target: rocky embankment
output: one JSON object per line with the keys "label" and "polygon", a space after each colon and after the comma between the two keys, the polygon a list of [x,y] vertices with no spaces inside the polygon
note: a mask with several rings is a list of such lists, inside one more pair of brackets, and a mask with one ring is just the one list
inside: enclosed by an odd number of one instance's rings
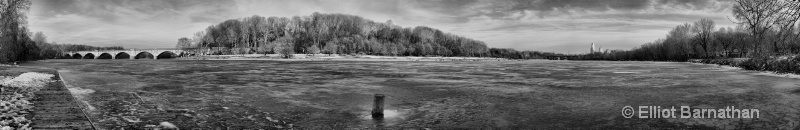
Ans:
{"label": "rocky embankment", "polygon": [[56,80],[53,80],[54,75],[50,74],[33,72],[28,72],[17,76],[7,76],[9,75],[0,76],[0,129],[6,130],[7,129],[31,129],[33,124],[31,120],[34,116],[35,106],[32,102],[36,97],[36,93]]}

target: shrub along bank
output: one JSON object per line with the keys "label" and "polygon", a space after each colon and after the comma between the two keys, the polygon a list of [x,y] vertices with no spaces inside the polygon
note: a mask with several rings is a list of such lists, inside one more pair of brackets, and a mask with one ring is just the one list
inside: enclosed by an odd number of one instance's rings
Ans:
{"label": "shrub along bank", "polygon": [[690,60],[690,62],[710,64],[727,65],[741,68],[747,70],[765,71],[769,71],[779,73],[785,73],[800,74],[800,55],[795,56],[768,57],[767,56],[757,57],[747,59],[743,58],[713,59],[700,59]]}

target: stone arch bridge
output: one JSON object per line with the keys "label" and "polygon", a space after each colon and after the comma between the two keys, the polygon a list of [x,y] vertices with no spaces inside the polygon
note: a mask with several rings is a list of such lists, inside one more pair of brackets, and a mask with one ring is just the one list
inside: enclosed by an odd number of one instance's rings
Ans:
{"label": "stone arch bridge", "polygon": [[107,50],[87,51],[83,51],[69,52],[63,56],[75,59],[157,59],[174,58],[180,55],[184,55],[186,52],[182,50],[178,49],[132,49],[128,50]]}

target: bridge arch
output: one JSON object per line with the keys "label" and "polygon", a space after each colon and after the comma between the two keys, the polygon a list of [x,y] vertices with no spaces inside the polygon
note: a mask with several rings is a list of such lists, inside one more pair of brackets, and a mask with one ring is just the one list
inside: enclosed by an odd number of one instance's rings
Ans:
{"label": "bridge arch", "polygon": [[175,53],[171,51],[164,51],[160,53],[156,56],[156,59],[162,59],[175,58],[179,56]]}
{"label": "bridge arch", "polygon": [[157,59],[176,58],[190,53],[183,51],[185,50],[171,49],[132,49],[130,50],[107,50],[85,51],[80,51],[68,53],[70,55],[64,55],[76,59],[134,59],[140,59],[144,58],[151,59]]}
{"label": "bridge arch", "polygon": [[135,59],[154,59],[155,57],[154,55],[148,52],[144,51],[139,53],[135,56]]}
{"label": "bridge arch", "polygon": [[96,56],[92,53],[88,53],[84,55],[82,59],[95,59]]}
{"label": "bridge arch", "polygon": [[72,58],[75,59],[82,59],[83,56],[81,54],[75,53],[77,54],[72,55]]}
{"label": "bridge arch", "polygon": [[117,59],[131,59],[129,54],[125,52],[120,52],[116,54],[114,58]]}
{"label": "bridge arch", "polygon": [[60,58],[66,59],[70,59],[73,57],[69,54],[66,54],[64,55]]}
{"label": "bridge arch", "polygon": [[96,59],[113,59],[114,58],[111,54],[107,53],[103,53],[99,55],[99,57],[98,55]]}

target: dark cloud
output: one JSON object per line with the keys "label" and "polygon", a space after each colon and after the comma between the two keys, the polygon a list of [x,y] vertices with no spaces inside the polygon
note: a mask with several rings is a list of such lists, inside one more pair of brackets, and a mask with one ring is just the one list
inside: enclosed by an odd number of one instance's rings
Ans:
{"label": "dark cloud", "polygon": [[644,30],[661,29],[674,27],[674,25],[662,25],[642,24],[638,24],[631,22],[585,22],[573,21],[571,22],[559,22],[557,27],[551,23],[538,23],[516,24],[509,24],[502,26],[493,27],[480,30],[478,31],[516,31],[520,32],[531,31],[562,31],[564,30],[581,31],[610,32],[631,32],[639,30]]}
{"label": "dark cloud", "polygon": [[432,11],[443,13],[456,15],[464,12],[461,11],[471,5],[480,2],[477,0],[418,0],[416,1],[409,1],[422,8],[423,9],[428,9]]}
{"label": "dark cloud", "polygon": [[673,8],[695,10],[707,10],[712,9],[718,11],[725,11],[728,7],[718,5],[727,1],[707,0],[487,0],[483,1],[475,0],[436,0],[434,1],[420,0],[414,2],[424,9],[453,16],[457,19],[463,19],[465,17],[486,16],[496,19],[505,19],[509,16],[522,11],[534,11],[541,12],[540,17],[556,16],[574,13],[573,11],[578,10],[582,12],[594,12],[614,10],[619,11],[637,12],[644,11],[652,8],[656,9],[669,8]]}
{"label": "dark cloud", "polygon": [[630,10],[636,10],[646,8],[651,2],[647,0],[602,0],[604,1],[596,0],[538,0],[540,1],[532,0],[518,0],[519,5],[513,9],[522,10],[528,10],[551,11],[557,9],[565,9],[578,8],[596,11],[609,10],[607,9]]}
{"label": "dark cloud", "polygon": [[184,13],[189,13],[188,11],[199,8],[205,11],[196,15],[203,15],[197,17],[221,16],[231,12],[230,10],[236,9],[235,2],[215,0],[144,0],[146,1],[138,0],[34,0],[33,3],[37,6],[41,6],[42,11],[39,11],[38,15],[42,17],[52,17],[56,15],[60,15],[77,14],[101,19],[106,21],[113,22],[120,19],[121,15],[119,15],[120,12],[129,11],[136,13],[147,14],[154,14],[153,18],[164,17],[170,17]]}
{"label": "dark cloud", "polygon": [[115,16],[113,14],[114,7],[116,7],[120,4],[112,1],[94,1],[92,2],[84,0],[34,0],[32,2],[34,6],[41,6],[44,11],[40,11],[39,15],[42,17],[52,17],[56,15],[77,14],[98,17],[102,18],[106,20],[113,20]]}

